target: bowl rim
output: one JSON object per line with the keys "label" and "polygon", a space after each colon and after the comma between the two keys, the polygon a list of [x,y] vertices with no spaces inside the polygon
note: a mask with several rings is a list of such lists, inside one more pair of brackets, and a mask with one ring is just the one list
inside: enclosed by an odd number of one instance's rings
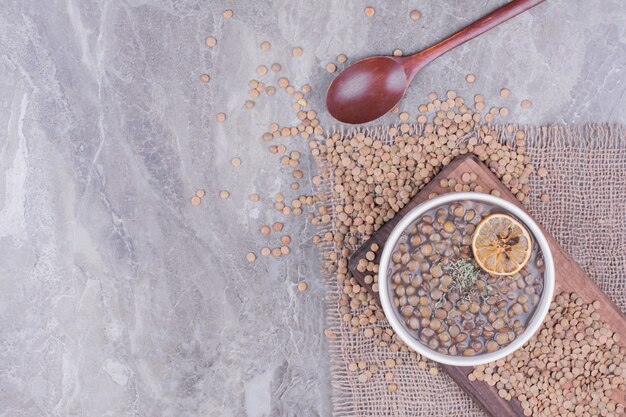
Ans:
{"label": "bowl rim", "polygon": [[[399,337],[413,350],[430,359],[439,363],[457,366],[477,366],[498,360],[514,352],[527,342],[537,331],[547,315],[553,296],[555,284],[555,274],[552,253],[547,240],[537,223],[523,210],[515,204],[494,195],[475,192],[452,192],[428,200],[420,204],[407,213],[393,229],[386,241],[381,257],[379,267],[379,294],[384,313],[390,324]],[[494,352],[482,354],[471,357],[446,355],[431,349],[420,342],[412,336],[399,319],[390,300],[387,272],[393,249],[402,233],[413,221],[426,212],[443,204],[467,200],[479,201],[492,204],[504,209],[519,219],[530,231],[541,248],[545,263],[544,286],[540,301],[530,322],[523,333],[507,346]]]}

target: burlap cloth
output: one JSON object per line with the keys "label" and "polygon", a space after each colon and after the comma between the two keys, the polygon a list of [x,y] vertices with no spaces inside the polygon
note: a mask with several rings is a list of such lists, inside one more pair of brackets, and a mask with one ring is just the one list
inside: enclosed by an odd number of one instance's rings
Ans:
{"label": "burlap cloth", "polygon": [[[588,125],[583,127],[526,127],[526,151],[535,167],[545,167],[550,173],[545,179],[533,174],[531,182],[531,203],[526,206],[532,214],[561,244],[622,310],[626,310],[626,215],[626,126]],[[361,331],[353,333],[349,324],[342,322],[339,306],[340,289],[333,273],[329,269],[325,277],[327,296],[326,312],[328,333],[335,336],[329,338],[333,410],[334,417],[355,416],[484,416],[480,408],[444,373],[432,377],[405,353],[399,353],[405,363],[393,369],[394,381],[398,386],[397,392],[389,392],[381,371],[364,384],[357,380],[358,372],[348,372],[347,365],[351,362],[363,361],[380,364],[387,358],[398,357],[398,353],[391,354],[387,347],[378,347],[372,339],[365,338]],[[332,165],[318,157],[318,162],[324,180],[317,190],[323,205],[332,205]],[[385,136],[386,128],[369,129],[370,134],[389,141],[393,140]],[[323,260],[328,260],[336,248],[330,245],[322,248]],[[538,197],[547,193],[550,197],[549,203],[541,203]],[[499,140],[508,141],[506,129],[502,128]],[[345,136],[354,135],[358,130],[353,129],[340,132]]]}

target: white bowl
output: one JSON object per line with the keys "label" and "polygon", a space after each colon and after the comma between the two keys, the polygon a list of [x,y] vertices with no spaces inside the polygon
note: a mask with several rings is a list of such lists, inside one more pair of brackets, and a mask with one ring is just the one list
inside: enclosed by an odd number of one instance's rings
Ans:
{"label": "white bowl", "polygon": [[[411,348],[422,355],[436,362],[457,366],[474,366],[498,360],[514,352],[530,339],[540,326],[547,314],[553,297],[555,282],[555,275],[552,254],[546,238],[536,223],[525,212],[515,205],[503,199],[487,194],[472,192],[446,194],[429,200],[419,205],[412,210],[395,226],[386,243],[381,257],[379,271],[379,288],[381,301],[384,312],[392,327],[401,339]],[[503,209],[517,218],[528,228],[541,248],[545,265],[543,291],[539,302],[533,315],[524,332],[508,345],[494,352],[486,353],[468,357],[460,356],[446,355],[429,348],[411,335],[399,318],[395,308],[392,304],[389,295],[389,281],[387,272],[394,247],[403,232],[418,218],[428,211],[443,204],[458,202],[467,200],[488,203]]]}

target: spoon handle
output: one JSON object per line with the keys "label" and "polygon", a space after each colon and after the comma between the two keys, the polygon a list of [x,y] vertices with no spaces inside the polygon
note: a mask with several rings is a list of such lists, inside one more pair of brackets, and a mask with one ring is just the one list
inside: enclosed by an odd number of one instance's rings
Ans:
{"label": "spoon handle", "polygon": [[430,47],[412,56],[407,63],[411,75],[415,75],[421,68],[438,57],[458,46],[484,33],[498,25],[535,6],[546,0],[513,0],[496,10],[474,22],[445,39]]}

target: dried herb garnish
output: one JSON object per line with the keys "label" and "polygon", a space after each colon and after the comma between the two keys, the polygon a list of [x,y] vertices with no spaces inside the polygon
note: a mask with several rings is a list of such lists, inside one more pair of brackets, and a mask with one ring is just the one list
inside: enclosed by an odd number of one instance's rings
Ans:
{"label": "dried herb garnish", "polygon": [[[449,273],[452,280],[449,291],[456,290],[460,296],[459,301],[463,301],[470,302],[472,295],[481,293],[476,289],[476,281],[484,276],[482,271],[473,260],[467,259],[462,259],[445,265],[443,269]],[[438,308],[444,305],[446,301],[446,293],[435,303],[435,307]],[[486,286],[485,288],[488,292],[490,286]]]}

